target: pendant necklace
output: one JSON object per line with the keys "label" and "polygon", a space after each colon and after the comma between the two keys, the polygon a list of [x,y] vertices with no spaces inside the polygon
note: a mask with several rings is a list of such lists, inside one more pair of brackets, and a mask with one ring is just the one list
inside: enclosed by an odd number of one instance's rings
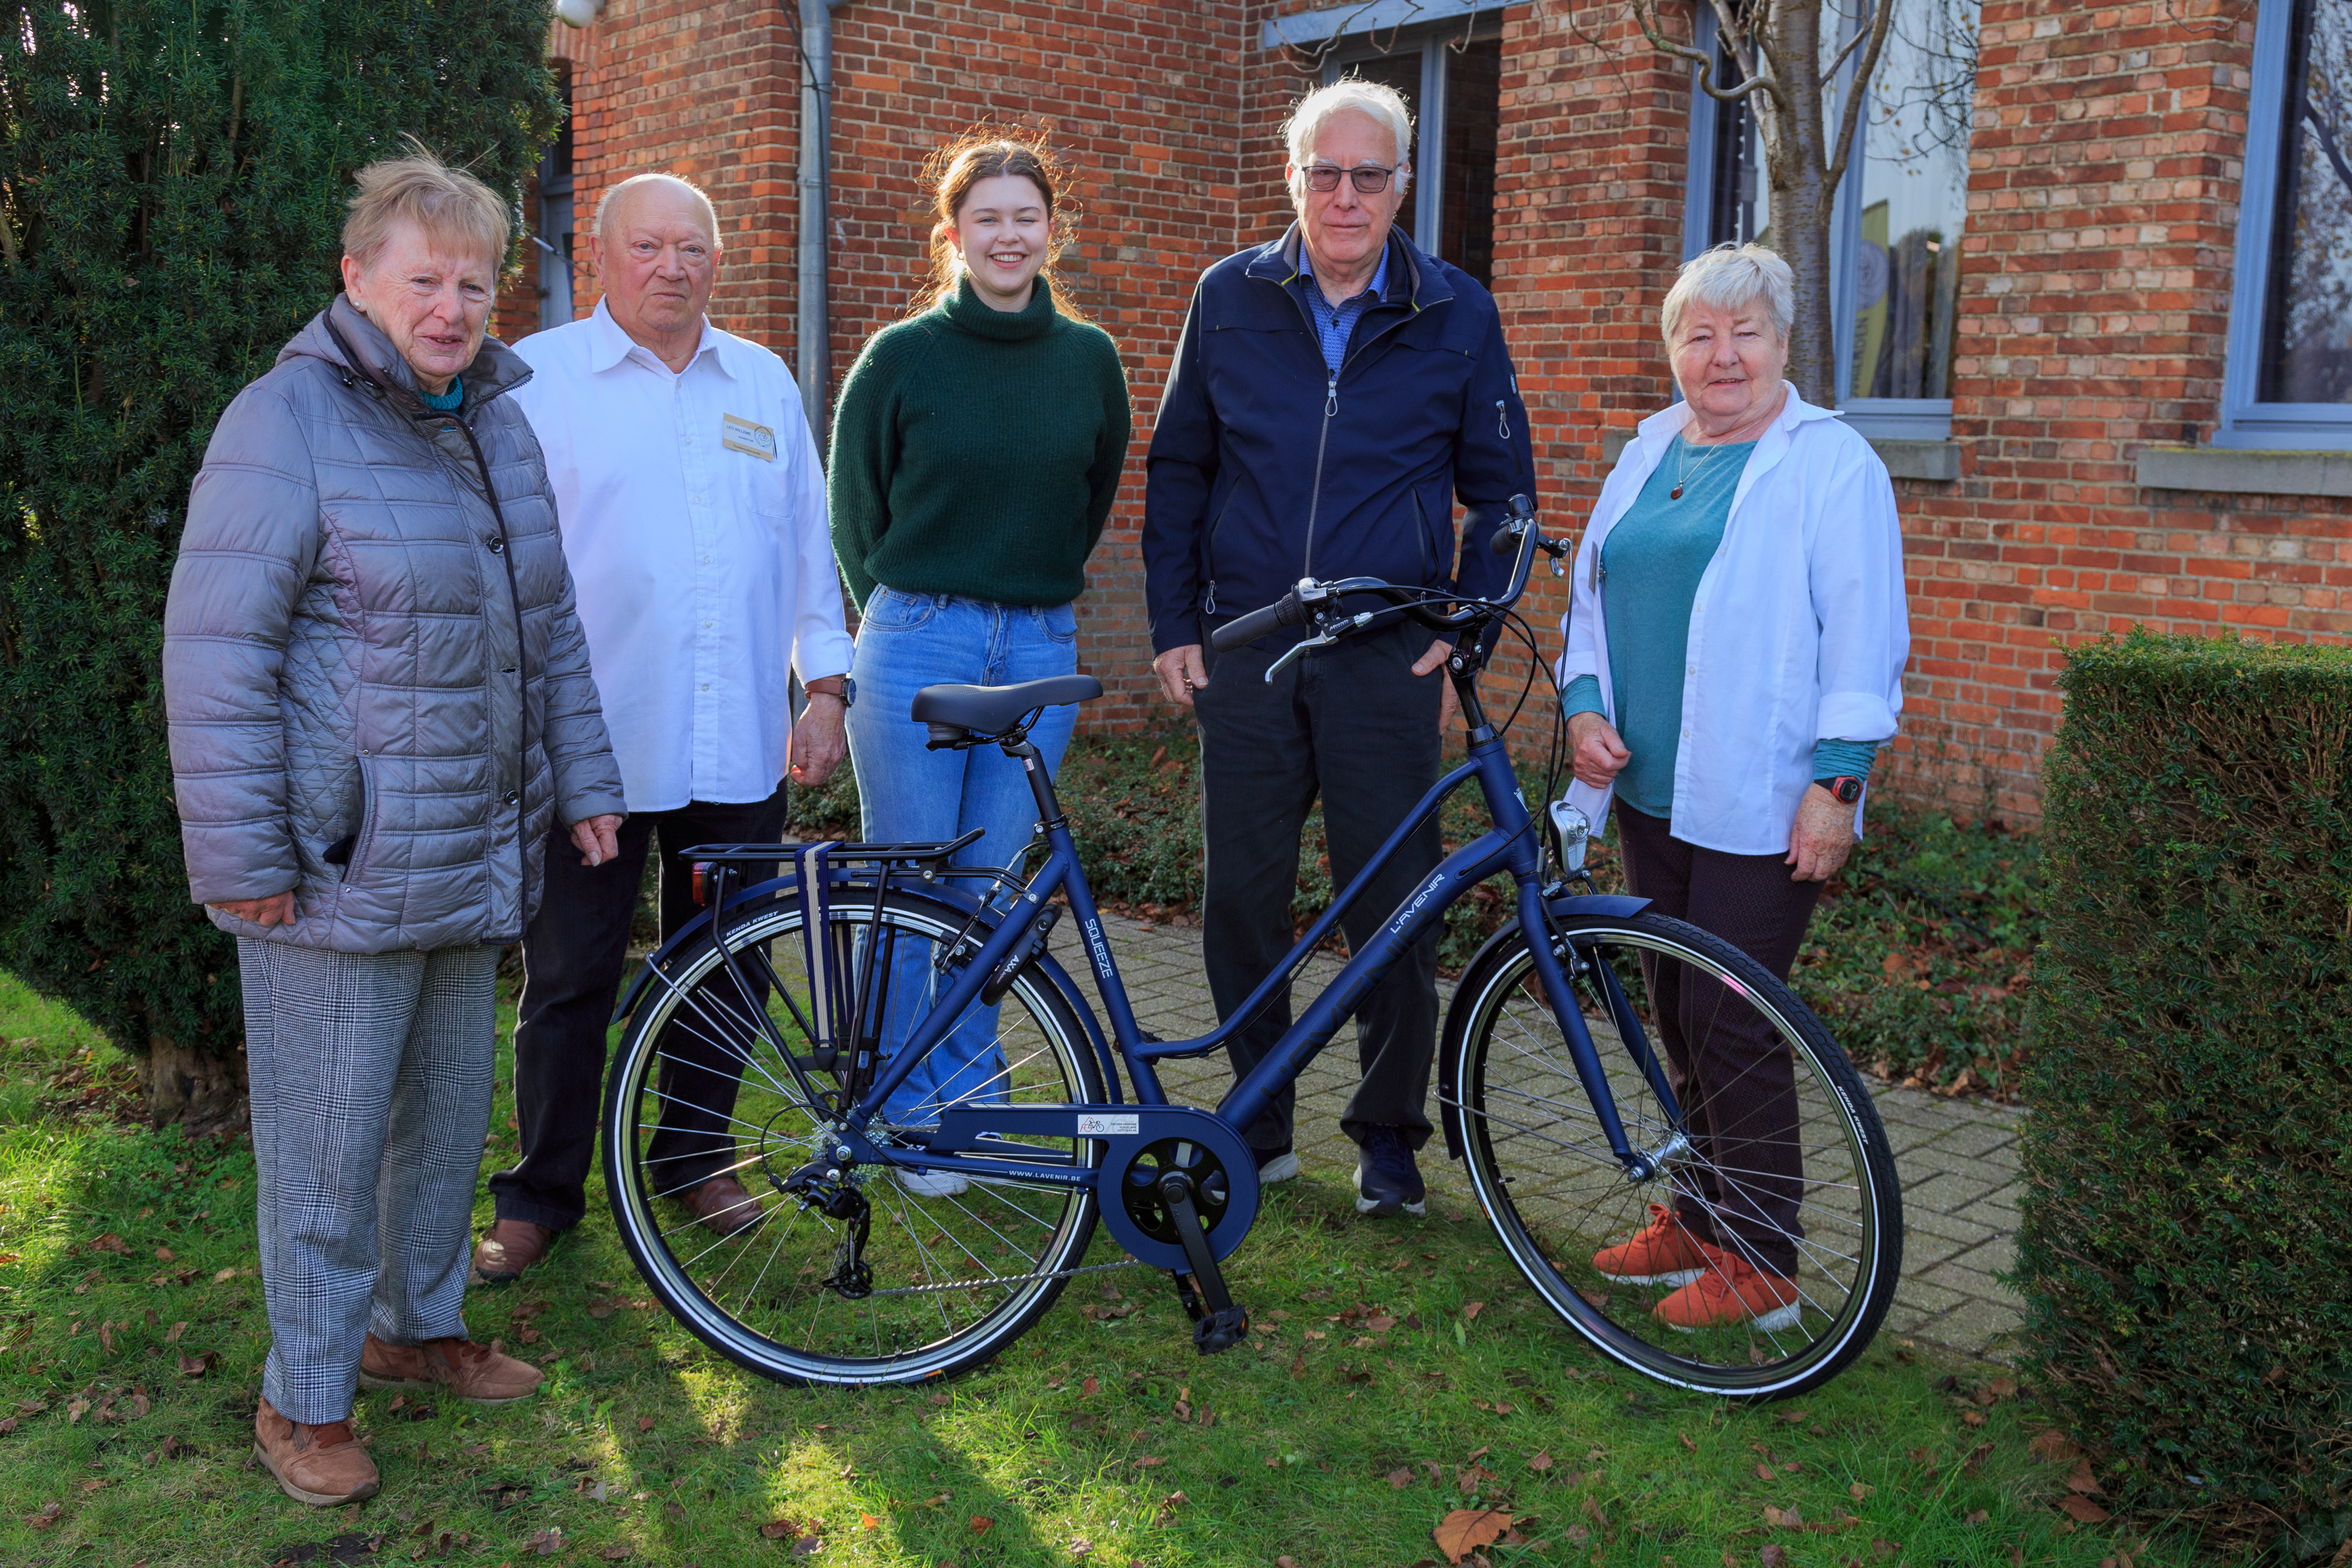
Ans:
{"label": "pendant necklace", "polygon": [[[1678,437],[1676,444],[1676,467],[1675,481],[1669,493],[1669,500],[1679,500],[1683,497],[1687,482],[1685,471],[1685,462],[1690,444],[1686,437]],[[1721,448],[1711,448],[1706,457],[1701,459],[1698,466],[1700,471],[1718,455]]]}

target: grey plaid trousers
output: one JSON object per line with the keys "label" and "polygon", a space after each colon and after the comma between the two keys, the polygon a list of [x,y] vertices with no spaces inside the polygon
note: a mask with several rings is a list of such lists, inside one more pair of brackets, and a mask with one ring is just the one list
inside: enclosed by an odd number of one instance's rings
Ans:
{"label": "grey plaid trousers", "polygon": [[329,1424],[350,1415],[365,1333],[395,1345],[466,1333],[462,1312],[475,1188],[494,1084],[496,949],[478,946],[360,956],[240,937],[253,1140],[257,1163],[260,1269],[273,1340],[264,1370],[263,1395],[284,1416],[307,1424]]}

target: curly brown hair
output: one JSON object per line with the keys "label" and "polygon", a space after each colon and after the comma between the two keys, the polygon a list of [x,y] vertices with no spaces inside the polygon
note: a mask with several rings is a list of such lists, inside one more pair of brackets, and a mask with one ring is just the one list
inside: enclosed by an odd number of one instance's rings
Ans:
{"label": "curly brown hair", "polygon": [[1028,179],[1042,194],[1050,223],[1047,254],[1038,277],[1047,281],[1055,308],[1062,315],[1082,322],[1087,319],[1059,279],[1055,262],[1073,237],[1076,204],[1069,194],[1070,172],[1040,134],[1028,135],[998,128],[972,131],[937,150],[924,166],[923,183],[935,193],[935,220],[929,237],[930,270],[908,315],[920,315],[953,294],[962,262],[957,242],[957,215],[974,184],[1000,175]]}

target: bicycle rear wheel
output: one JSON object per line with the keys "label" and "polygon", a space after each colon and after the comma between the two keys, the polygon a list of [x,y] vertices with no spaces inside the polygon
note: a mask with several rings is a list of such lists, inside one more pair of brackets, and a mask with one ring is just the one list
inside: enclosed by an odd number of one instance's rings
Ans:
{"label": "bicycle rear wheel", "polygon": [[[1883,1320],[1899,1279],[1902,1233],[1899,1181],[1872,1100],[1845,1056],[1806,1007],[1750,957],[1683,921],[1645,915],[1569,918],[1563,961],[1633,1147],[1672,1151],[1653,1180],[1632,1184],[1606,1144],[1518,928],[1504,931],[1472,962],[1448,1014],[1446,1043],[1472,1185],[1508,1252],[1543,1298],[1604,1355],[1660,1382],[1744,1399],[1784,1397],[1821,1385],[1860,1354]],[[1641,1061],[1695,1064],[1671,1080],[1683,1116],[1673,1120]]]}
{"label": "bicycle rear wheel", "polygon": [[[801,1020],[811,1016],[800,898],[794,894],[729,911],[728,942],[774,1030],[761,1030],[742,985],[708,936],[670,960],[635,1013],[610,1074],[605,1118],[607,1185],[617,1225],[635,1262],[668,1309],[711,1348],[749,1369],[784,1382],[847,1385],[919,1380],[964,1370],[999,1353],[1048,1309],[1086,1252],[1096,1220],[1092,1191],[1001,1178],[945,1180],[858,1166],[845,1177],[866,1210],[862,1280],[845,1267],[845,1240],[858,1226],[784,1193],[782,1181],[817,1156],[829,1108],[810,1105],[772,1040],[782,1040],[823,1093],[837,1094],[848,1061],[824,1068]],[[1024,970],[995,1010],[994,1059],[905,1108],[904,1125],[935,1124],[940,1111],[966,1102],[1045,1104],[1100,1102],[1105,1095],[1089,1040],[1057,988],[1034,967]],[[965,912],[915,892],[893,893],[877,914],[869,891],[844,891],[831,908],[833,952],[855,959],[873,951],[877,1013],[902,1030],[924,1013],[949,978],[934,961],[957,940]],[[730,1211],[726,1235],[683,1207],[684,1193],[716,1174],[735,1175],[752,1193],[752,1212]],[[1024,1138],[1091,1166],[1102,1146],[1097,1140]],[[867,1135],[885,1146],[908,1141],[900,1127],[877,1119]]]}

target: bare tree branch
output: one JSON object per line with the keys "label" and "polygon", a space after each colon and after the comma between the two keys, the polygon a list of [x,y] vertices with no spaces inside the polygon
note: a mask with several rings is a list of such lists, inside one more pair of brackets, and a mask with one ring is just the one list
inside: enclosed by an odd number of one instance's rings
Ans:
{"label": "bare tree branch", "polygon": [[1668,38],[1655,21],[1656,0],[1630,0],[1631,9],[1646,39],[1661,53],[1693,63],[1698,69],[1698,88],[1717,102],[1741,102],[1759,90],[1777,93],[1777,85],[1768,77],[1757,71],[1750,61],[1740,57],[1735,47],[1735,62],[1740,66],[1745,79],[1740,84],[1728,89],[1717,87],[1714,82],[1715,60],[1703,52]]}
{"label": "bare tree branch", "polygon": [[2303,116],[2314,130],[2315,137],[2339,180],[2348,190],[2352,190],[2352,171],[2339,151],[2332,125],[2322,116],[2306,94],[2302,100]]}
{"label": "bare tree branch", "polygon": [[1849,89],[1840,116],[1840,128],[1833,153],[1823,171],[1832,187],[1843,175],[1854,141],[1863,105],[1868,96],[1867,89],[1874,72],[1892,18],[1895,0],[1876,0],[1876,11],[1868,33],[1869,42]]}

